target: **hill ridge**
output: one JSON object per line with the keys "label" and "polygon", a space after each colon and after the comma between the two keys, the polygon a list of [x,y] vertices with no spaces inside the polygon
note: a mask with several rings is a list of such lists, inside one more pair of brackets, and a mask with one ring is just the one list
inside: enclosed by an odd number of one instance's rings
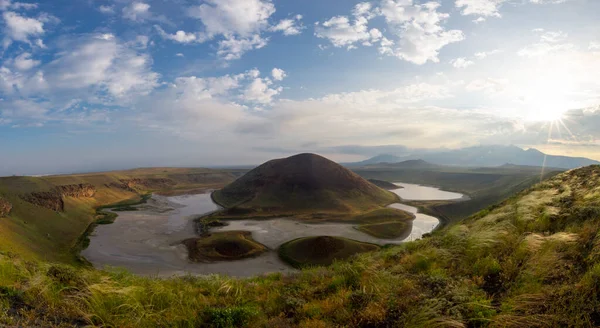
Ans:
{"label": "hill ridge", "polygon": [[319,155],[308,153],[303,153],[285,158],[270,160],[250,171],[224,188],[213,193],[213,199],[225,208],[236,208],[268,210],[274,209],[288,211],[303,210],[312,210],[342,212],[373,209],[392,202],[397,199],[395,195],[374,185],[355,173],[328,159]]}

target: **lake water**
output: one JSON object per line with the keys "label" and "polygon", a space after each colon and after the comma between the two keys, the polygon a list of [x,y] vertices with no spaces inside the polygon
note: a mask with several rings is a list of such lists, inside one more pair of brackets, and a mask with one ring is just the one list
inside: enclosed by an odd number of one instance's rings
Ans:
{"label": "lake water", "polygon": [[[113,224],[97,226],[90,239],[90,246],[81,253],[97,268],[112,267],[123,267],[135,274],[146,275],[167,276],[189,274],[225,274],[233,276],[251,276],[272,272],[290,272],[295,270],[284,263],[278,258],[276,250],[280,245],[295,238],[326,235],[343,237],[382,245],[399,243],[420,238],[423,234],[431,231],[440,223],[436,218],[418,212],[415,207],[397,203],[389,206],[416,214],[410,234],[394,240],[380,239],[361,232],[355,229],[353,224],[343,223],[329,223],[309,224],[287,218],[267,220],[240,220],[230,221],[228,226],[219,228],[213,231],[247,230],[252,232],[253,238],[272,249],[259,257],[231,262],[195,263],[188,261],[186,248],[179,242],[185,239],[196,237],[193,220],[197,216],[215,211],[219,208],[212,202],[209,194],[190,195],[169,197],[154,195],[147,204],[139,205],[139,211],[127,212],[118,212],[119,216]],[[459,199],[464,195],[440,190],[436,188],[402,183],[397,183],[403,189],[391,190],[406,200],[444,200]]]}

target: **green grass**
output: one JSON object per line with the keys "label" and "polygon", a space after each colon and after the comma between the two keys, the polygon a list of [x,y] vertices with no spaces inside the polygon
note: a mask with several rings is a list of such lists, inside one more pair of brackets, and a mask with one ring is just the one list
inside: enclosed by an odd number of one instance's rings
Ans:
{"label": "green grass", "polygon": [[246,231],[227,231],[225,232],[216,232],[208,233],[198,238],[187,239],[182,243],[187,247],[189,259],[197,262],[226,261],[237,260],[257,256],[267,251],[267,247],[253,240],[250,232]]}
{"label": "green grass", "polygon": [[297,239],[287,242],[280,246],[278,252],[281,259],[291,265],[297,268],[325,265],[330,265],[335,261],[348,259],[354,255],[379,249],[378,245],[361,242],[341,237],[320,236],[318,237],[306,237]]}
{"label": "green grass", "polygon": [[396,239],[402,237],[408,236],[412,229],[412,224],[404,222],[398,221],[400,222],[386,222],[370,224],[364,224],[357,227],[357,229],[363,232],[378,238],[387,239]]}
{"label": "green grass", "polygon": [[409,234],[412,228],[411,222],[415,217],[413,214],[393,208],[383,208],[354,216],[351,221],[359,224],[356,229],[378,238],[387,239],[395,239]]}
{"label": "green grass", "polygon": [[443,224],[456,221],[472,215],[511,196],[561,172],[559,171],[547,171],[540,177],[541,168],[523,167],[476,168],[445,166],[436,166],[423,168],[401,168],[385,167],[359,168],[353,169],[356,173],[368,179],[376,179],[393,182],[400,182],[430,185],[442,188],[444,190],[458,192],[469,196],[470,200],[457,202],[453,201],[415,202],[413,205],[421,208],[421,212],[433,215],[441,219]]}
{"label": "green grass", "polygon": [[[13,205],[10,216],[0,219],[0,250],[16,253],[28,259],[77,264],[81,262],[77,254],[85,242],[85,234],[89,232],[91,223],[111,223],[116,217],[114,213],[102,211],[106,205],[118,203],[117,209],[126,209],[140,200],[140,197],[149,197],[150,192],[160,192],[161,190],[138,188],[133,190],[116,187],[122,180],[141,179],[168,179],[173,182],[169,188],[179,191],[183,190],[220,187],[236,178],[231,172],[203,169],[159,168],[123,171],[39,177],[8,177],[0,178],[0,196]],[[64,197],[65,212],[57,212],[31,204],[23,200],[23,196],[33,192],[50,191],[61,185],[91,184],[97,189],[93,198],[80,198]]]}
{"label": "green grass", "polygon": [[6,252],[0,254],[0,325],[52,327],[82,325],[113,327],[460,327],[594,327],[600,324],[600,166],[566,172],[532,187],[461,222],[452,224],[423,239],[355,256],[346,261],[337,261],[329,266],[305,269],[290,275],[276,273],[245,279],[238,279],[216,275],[162,279],[135,276],[123,271],[101,271],[34,261]]}

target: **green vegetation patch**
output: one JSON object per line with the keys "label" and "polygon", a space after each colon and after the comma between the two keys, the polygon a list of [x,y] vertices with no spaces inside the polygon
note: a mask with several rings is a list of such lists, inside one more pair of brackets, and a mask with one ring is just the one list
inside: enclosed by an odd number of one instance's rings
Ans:
{"label": "green vegetation patch", "polygon": [[388,222],[369,224],[361,225],[357,227],[357,231],[358,230],[378,238],[387,239],[396,239],[408,236],[412,230],[412,226],[410,223],[397,221],[399,222]]}
{"label": "green vegetation patch", "polygon": [[246,231],[227,231],[225,232],[218,232],[207,234],[201,237],[188,239],[182,242],[188,248],[188,256],[190,260],[198,262],[219,261],[229,261],[242,259],[257,256],[267,251],[267,247],[253,240],[250,232]]}
{"label": "green vegetation patch", "polygon": [[412,229],[412,225],[411,223],[415,216],[408,212],[392,208],[384,208],[365,213],[354,217],[353,221],[361,224],[357,228],[358,230],[378,238],[387,239],[396,239],[408,235]]}
{"label": "green vegetation patch", "polygon": [[309,266],[314,266],[329,265],[338,260],[345,260],[357,254],[373,251],[381,248],[375,244],[365,243],[341,237],[321,236],[316,237],[308,237],[296,239],[288,242],[280,246],[279,251],[280,258],[291,265],[298,268]]}
{"label": "green vegetation patch", "polygon": [[402,189],[403,187],[395,185],[396,184],[387,181],[375,179],[368,179],[368,181],[377,186],[383,189],[390,190]]}

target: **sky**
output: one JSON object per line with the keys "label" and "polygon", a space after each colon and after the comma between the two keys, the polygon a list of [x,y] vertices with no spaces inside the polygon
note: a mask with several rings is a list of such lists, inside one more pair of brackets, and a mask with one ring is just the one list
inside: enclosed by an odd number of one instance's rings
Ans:
{"label": "sky", "polygon": [[62,173],[153,166],[202,166],[254,164],[299,152],[317,152],[339,161],[359,160],[376,154],[382,148],[396,145],[411,148],[446,149],[492,144],[534,147],[547,153],[600,158],[600,0],[376,0],[368,2],[345,0],[47,0],[35,2],[0,1],[0,175]]}

